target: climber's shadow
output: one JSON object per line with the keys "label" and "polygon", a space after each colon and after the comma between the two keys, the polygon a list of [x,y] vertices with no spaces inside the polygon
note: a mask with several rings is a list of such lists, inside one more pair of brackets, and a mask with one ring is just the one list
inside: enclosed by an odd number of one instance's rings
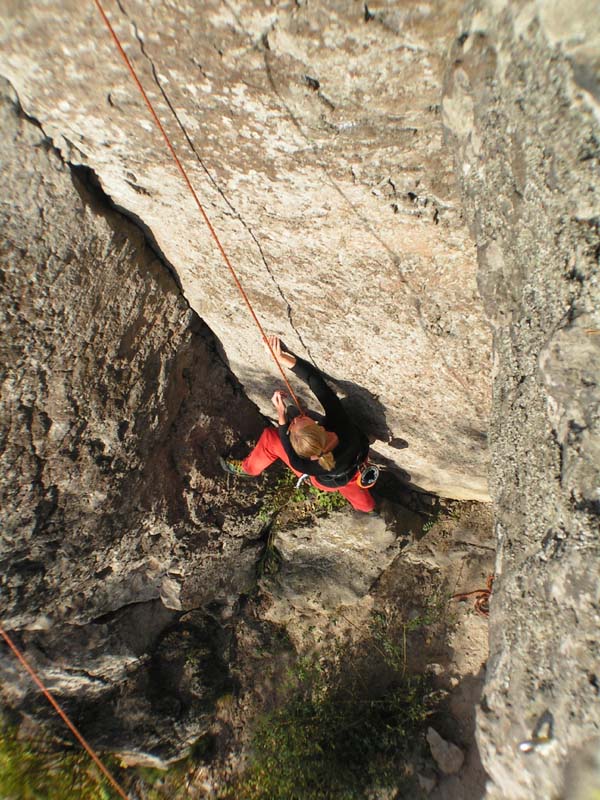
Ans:
{"label": "climber's shadow", "polygon": [[378,396],[361,386],[351,381],[336,379],[326,373],[323,373],[326,380],[336,391],[346,411],[355,424],[367,435],[371,444],[377,440],[388,442],[392,439],[392,433],[387,423],[384,406],[379,400]]}
{"label": "climber's shadow", "polygon": [[409,484],[412,476],[405,470],[399,467],[395,462],[378,452],[376,442],[380,441],[397,450],[408,448],[409,444],[405,439],[394,436],[387,422],[385,409],[377,396],[365,388],[351,381],[336,379],[323,372],[325,378],[339,395],[343,406],[351,419],[367,436],[372,447],[372,454],[376,463],[387,471],[389,477],[394,483]]}

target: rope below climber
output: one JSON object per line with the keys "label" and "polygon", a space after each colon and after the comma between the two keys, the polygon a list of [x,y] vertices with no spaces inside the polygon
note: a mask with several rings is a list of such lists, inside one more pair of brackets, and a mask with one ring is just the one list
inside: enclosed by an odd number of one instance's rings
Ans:
{"label": "rope below climber", "polygon": [[325,417],[312,413],[295,413],[295,409],[286,406],[286,392],[275,391],[271,399],[277,413],[278,421],[277,429],[270,425],[264,430],[252,452],[243,460],[221,459],[221,467],[230,474],[245,478],[256,476],[277,460],[281,460],[299,477],[307,475],[314,486],[323,491],[339,491],[349,502],[355,510],[370,513],[375,511],[375,501],[369,489],[377,479],[375,468],[367,466],[369,443],[365,434],[357,428],[345,411],[340,400],[313,365],[283,348],[279,338],[270,335],[268,344],[280,364],[284,365],[309,386],[325,411]]}
{"label": "rope below climber", "polygon": [[493,586],[494,578],[494,574],[488,576],[486,587],[485,589],[479,589],[468,592],[465,592],[452,595],[450,599],[458,601],[466,601],[470,596],[474,598],[474,611],[481,616],[489,617],[489,604]]}

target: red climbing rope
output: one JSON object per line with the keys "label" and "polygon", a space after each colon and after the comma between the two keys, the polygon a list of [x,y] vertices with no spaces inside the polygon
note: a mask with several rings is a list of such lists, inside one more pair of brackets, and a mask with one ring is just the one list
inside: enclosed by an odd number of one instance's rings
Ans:
{"label": "red climbing rope", "polygon": [[480,589],[469,592],[455,594],[449,599],[460,601],[466,600],[468,597],[475,596],[474,605],[475,610],[479,615],[487,617],[489,616],[489,603],[494,579],[494,575],[489,575],[487,581],[486,589]]}
{"label": "red climbing rope", "polygon": [[294,402],[301,413],[303,409],[286,376],[282,367],[276,357],[263,328],[241,283],[210,220],[200,201],[186,172],[155,110],[144,89],[132,64],[124,50],[119,39],[110,22],[99,0],[94,1],[110,34],[116,45],[118,50],[141,94],[186,184],[189,189],[198,208],[219,250],[249,311],[261,334],[263,341],[266,345],[277,366]]}
{"label": "red climbing rope", "polygon": [[118,794],[124,800],[129,800],[128,796],[125,792],[119,785],[100,759],[75,726],[43,683],[37,674],[27,661],[22,653],[0,624],[0,634],[4,639],[16,657],[29,674],[38,687],[88,754],[96,764]]}

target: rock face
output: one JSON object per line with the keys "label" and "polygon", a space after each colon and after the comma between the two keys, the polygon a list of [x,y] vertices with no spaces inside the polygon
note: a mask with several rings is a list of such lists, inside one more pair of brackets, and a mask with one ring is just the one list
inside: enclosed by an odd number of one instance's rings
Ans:
{"label": "rock face", "polygon": [[427,734],[427,741],[430,747],[432,755],[440,771],[446,775],[451,775],[458,772],[462,766],[464,761],[464,754],[461,749],[454,744],[443,739],[434,728],[429,727]]}
{"label": "rock face", "polygon": [[[597,735],[600,718],[598,703],[598,537],[600,437],[598,418],[600,359],[600,318],[598,312],[600,106],[598,62],[600,31],[598,16],[589,4],[479,2],[470,7],[453,50],[443,108],[444,120],[457,148],[457,165],[468,217],[477,241],[480,265],[479,284],[495,331],[495,385],[490,435],[493,460],[491,484],[496,507],[499,550],[491,611],[490,657],[484,699],[478,721],[483,763],[493,779],[487,797],[517,799],[559,796],[566,764]],[[519,744],[533,739],[534,747]]]}
{"label": "rock face", "polygon": [[[415,483],[453,497],[486,498],[489,341],[476,290],[474,250],[455,195],[448,154],[453,147],[467,221],[477,246],[479,288],[495,333],[494,394],[490,435],[499,550],[491,609],[491,652],[478,724],[490,800],[553,797],[577,783],[578,758],[593,762],[598,730],[598,540],[600,320],[598,316],[599,19],[591,2],[477,0],[465,13],[451,54],[440,118],[439,95],[447,45],[456,34],[459,5],[429,2],[367,6],[336,2],[284,5],[204,3],[201,15],[192,4],[118,1],[109,12],[213,219],[265,326],[332,375],[388,465],[408,472]],[[11,79],[1,104],[3,309],[1,617],[93,742],[167,761],[206,731],[215,703],[234,681],[228,617],[254,579],[259,486],[227,487],[216,473],[216,454],[255,437],[264,421],[238,385],[263,405],[275,375],[237,294],[92,4],[50,1],[3,4],[0,73]],[[358,531],[333,518],[308,550],[309,528],[280,537],[283,564],[266,617],[308,639],[312,621],[353,603],[349,625],[367,609],[369,583],[395,553],[389,532],[375,521],[363,552]],[[2,649],[3,692],[7,701],[33,712],[31,691]],[[331,564],[334,545],[336,585],[312,568]],[[441,142],[441,116],[448,132],[448,147]],[[139,223],[125,222],[109,201]],[[196,313],[217,333],[222,348]]]}
{"label": "rock face", "polygon": [[[2,597],[0,615],[3,626],[14,633],[66,707],[76,711],[86,734],[99,743],[149,749],[159,758],[174,755],[187,738],[201,735],[214,700],[227,686],[226,639],[214,633],[219,608],[225,612],[253,580],[255,549],[240,547],[251,527],[241,516],[251,497],[218,489],[217,453],[260,430],[262,421],[219,358],[209,332],[183,300],[177,286],[134,226],[110,209],[100,191],[86,185],[86,172],[70,170],[37,125],[26,119],[3,82],[1,113],[3,276],[1,550]],[[27,710],[40,704],[2,647],[3,684],[7,699]]]}
{"label": "rock face", "polygon": [[282,557],[282,567],[276,576],[265,585],[272,598],[264,618],[287,629],[291,640],[300,652],[314,645],[314,639],[330,629],[340,613],[362,616],[372,608],[368,590],[391,563],[399,550],[398,540],[381,518],[348,517],[335,513],[321,522],[317,531],[314,526],[297,526],[290,530],[282,530],[277,536],[277,545]]}
{"label": "rock face", "polygon": [[[3,204],[0,208],[3,248],[2,450],[0,492],[2,538],[0,550],[1,597],[0,619],[88,739],[133,761],[162,765],[184,754],[186,747],[209,731],[219,699],[230,694],[245,676],[235,614],[255,587],[261,523],[257,517],[264,480],[230,485],[218,466],[218,454],[232,448],[247,449],[265,424],[221,359],[215,338],[189,307],[166,266],[148,246],[141,231],[113,209],[86,169],[69,167],[38,126],[24,115],[9,84],[3,83],[0,103]],[[350,616],[396,553],[394,534],[385,530],[384,522],[338,514],[328,524],[300,530],[278,543],[286,563],[274,587],[270,613],[259,624],[266,643],[288,623],[298,638],[309,613],[317,623],[343,605]],[[3,701],[38,720],[47,709],[4,645],[0,646]]]}
{"label": "rock face", "polygon": [[[459,2],[363,5],[334,2],[276,4],[204,2],[201,15],[193,3],[107,2],[107,11],[182,158],[266,329],[281,334],[288,345],[337,379],[353,411],[374,439],[381,459],[410,475],[415,484],[451,497],[488,499],[486,437],[489,403],[490,340],[475,282],[475,254],[454,194],[450,154],[442,147],[439,101],[445,54],[458,18]],[[191,306],[218,336],[232,369],[251,398],[265,411],[276,373],[250,317],[93,3],[55,1],[4,5],[0,71],[11,81],[27,114],[35,118],[68,163],[89,166],[112,201],[145,224],[176,273]]]}

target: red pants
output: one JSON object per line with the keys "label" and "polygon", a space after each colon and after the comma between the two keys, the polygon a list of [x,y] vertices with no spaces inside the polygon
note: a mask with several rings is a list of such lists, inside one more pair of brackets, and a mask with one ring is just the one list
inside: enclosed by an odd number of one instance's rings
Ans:
{"label": "red pants", "polygon": [[[250,475],[258,475],[278,459],[282,461],[299,477],[302,473],[291,467],[287,454],[282,444],[277,431],[274,427],[268,426],[262,433],[254,449],[242,463],[243,469]],[[321,485],[314,477],[310,476],[311,483],[320,490],[329,492],[338,491],[347,499],[354,509],[366,512],[374,510],[375,502],[369,490],[359,487],[354,476],[347,485],[336,488],[332,488]]]}

